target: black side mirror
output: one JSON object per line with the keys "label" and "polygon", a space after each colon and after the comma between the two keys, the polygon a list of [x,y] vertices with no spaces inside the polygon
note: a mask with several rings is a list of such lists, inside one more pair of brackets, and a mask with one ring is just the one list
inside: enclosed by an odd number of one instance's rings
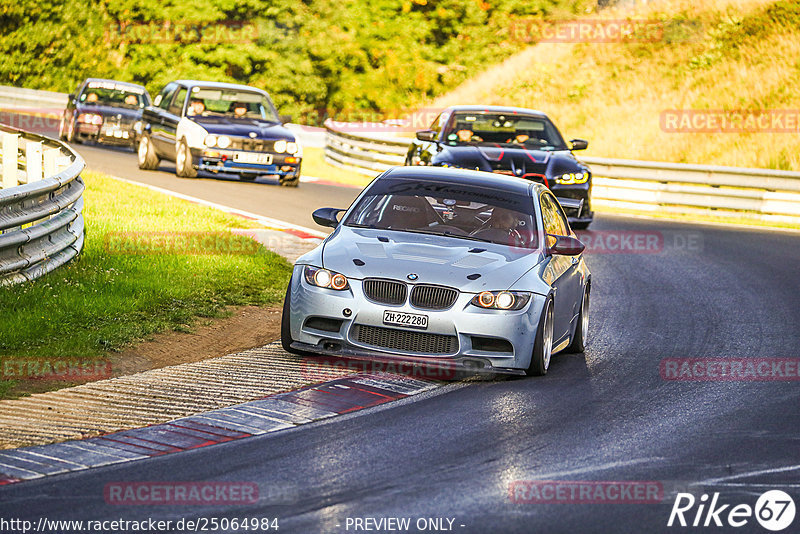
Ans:
{"label": "black side mirror", "polygon": [[346,211],[345,209],[329,208],[320,208],[311,213],[314,220],[318,225],[326,227],[336,228],[339,224],[338,213]]}
{"label": "black side mirror", "polygon": [[573,139],[569,142],[571,143],[571,150],[575,151],[576,150],[584,150],[588,148],[588,141],[583,139]]}
{"label": "black side mirror", "polygon": [[421,141],[432,142],[436,141],[437,132],[433,130],[424,130],[416,132],[416,138]]}
{"label": "black side mirror", "polygon": [[286,123],[290,123],[292,120],[292,116],[290,115],[280,115],[279,120],[280,118],[281,123],[286,124]]}
{"label": "black side mirror", "polygon": [[585,245],[578,239],[572,236],[566,236],[547,234],[546,238],[548,243],[547,252],[550,254],[564,255],[573,256],[581,254],[585,249]]}

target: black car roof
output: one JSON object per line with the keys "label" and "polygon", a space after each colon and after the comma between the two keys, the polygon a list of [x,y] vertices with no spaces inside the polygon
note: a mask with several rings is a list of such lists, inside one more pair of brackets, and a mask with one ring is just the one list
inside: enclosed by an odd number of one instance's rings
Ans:
{"label": "black car roof", "polygon": [[455,105],[447,108],[448,111],[464,111],[480,113],[483,112],[492,113],[522,114],[539,116],[543,118],[548,118],[546,114],[540,111],[531,109],[507,106],[466,105]]}
{"label": "black car roof", "polygon": [[389,169],[381,175],[379,179],[411,179],[434,182],[448,182],[476,186],[491,187],[501,189],[506,192],[528,196],[531,186],[544,188],[544,186],[525,179],[512,176],[464,169],[430,166],[397,166]]}
{"label": "black car roof", "polygon": [[198,86],[214,89],[234,89],[247,90],[260,93],[268,96],[267,92],[261,89],[243,84],[236,84],[223,82],[219,82],[196,80],[176,80],[173,82],[187,87]]}

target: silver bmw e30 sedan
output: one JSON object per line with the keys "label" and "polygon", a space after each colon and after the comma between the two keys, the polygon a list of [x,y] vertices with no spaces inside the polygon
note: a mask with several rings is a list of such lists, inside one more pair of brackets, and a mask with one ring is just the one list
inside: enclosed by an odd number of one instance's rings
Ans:
{"label": "silver bmw e30 sedan", "polygon": [[561,204],[545,186],[523,179],[460,169],[432,167],[393,167],[374,179],[348,209],[320,208],[312,215],[318,224],[336,229],[322,244],[297,260],[287,291],[282,316],[281,342],[287,352],[371,360],[397,359],[427,365],[455,366],[472,371],[537,375],[547,374],[553,352],[582,352],[586,347],[591,277],[582,255],[584,247],[570,228]]}

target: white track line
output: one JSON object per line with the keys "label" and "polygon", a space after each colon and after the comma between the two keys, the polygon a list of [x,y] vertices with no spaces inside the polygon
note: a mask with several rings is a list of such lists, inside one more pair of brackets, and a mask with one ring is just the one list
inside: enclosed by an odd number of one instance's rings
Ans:
{"label": "white track line", "polygon": [[697,483],[701,485],[711,485],[728,480],[768,474],[776,474],[796,470],[800,470],[800,465],[795,465],[793,466],[789,466],[777,468],[766,469],[726,476],[702,481],[702,482]]}

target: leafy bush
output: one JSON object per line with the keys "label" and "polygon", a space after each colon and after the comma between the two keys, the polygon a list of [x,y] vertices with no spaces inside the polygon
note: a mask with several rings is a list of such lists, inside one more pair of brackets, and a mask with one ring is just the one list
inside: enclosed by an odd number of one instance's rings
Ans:
{"label": "leafy bush", "polygon": [[[530,17],[568,17],[595,4],[588,0],[379,0],[305,0],[210,0],[201,4],[184,0],[165,2],[154,0],[20,0],[0,6],[0,83],[23,87],[71,92],[85,76],[109,77],[142,83],[154,94],[171,79],[193,78],[246,83],[269,90],[281,110],[309,123],[321,122],[328,114],[352,114],[362,110],[391,111],[406,109],[459,84],[463,80],[526,45],[510,32],[515,19]],[[238,34],[229,21],[239,21],[247,25]]]}

